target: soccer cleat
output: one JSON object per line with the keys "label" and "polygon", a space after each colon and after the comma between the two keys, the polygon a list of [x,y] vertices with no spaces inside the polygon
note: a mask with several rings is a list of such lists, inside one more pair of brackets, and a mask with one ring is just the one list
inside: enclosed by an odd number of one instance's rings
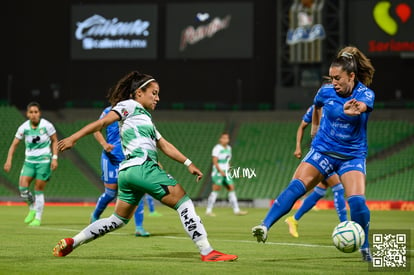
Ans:
{"label": "soccer cleat", "polygon": [[206,214],[204,215],[212,217],[216,217],[216,214],[212,212],[206,212]]}
{"label": "soccer cleat", "polygon": [[289,232],[293,237],[298,238],[299,236],[297,229],[298,227],[298,221],[293,217],[295,216],[291,216],[285,219],[285,223],[287,223],[289,227]]}
{"label": "soccer cleat", "polygon": [[162,214],[156,211],[154,211],[150,213],[149,212],[148,216],[153,217],[159,217],[164,216]]}
{"label": "soccer cleat", "polygon": [[40,226],[41,224],[41,220],[39,219],[34,219],[30,224],[29,222],[29,226]]}
{"label": "soccer cleat", "polygon": [[142,226],[137,226],[136,229],[135,236],[138,237],[149,237],[150,235],[150,233],[145,230]]}
{"label": "soccer cleat", "polygon": [[73,246],[74,242],[75,241],[71,238],[64,238],[63,240],[62,238],[54,248],[53,251],[53,255],[57,257],[63,257],[72,252],[74,248]]}
{"label": "soccer cleat", "polygon": [[24,223],[30,223],[35,219],[36,211],[34,210],[29,210],[29,212],[27,216],[26,217],[25,216]]}
{"label": "soccer cleat", "polygon": [[218,262],[231,261],[235,261],[238,257],[239,256],[229,254],[225,254],[215,250],[213,250],[207,255],[201,255],[201,260],[205,262]]}
{"label": "soccer cleat", "polygon": [[314,211],[318,211],[321,209],[316,205],[311,209]]}
{"label": "soccer cleat", "polygon": [[257,238],[257,242],[261,242],[265,243],[267,239],[267,228],[263,225],[259,225],[252,228],[252,235]]}
{"label": "soccer cleat", "polygon": [[93,214],[91,214],[90,219],[90,224],[91,224],[99,219],[100,218],[96,218]]}
{"label": "soccer cleat", "polygon": [[372,257],[370,251],[370,249],[368,248],[363,248],[365,249],[360,249],[361,254],[362,256],[362,260],[366,262],[372,262]]}
{"label": "soccer cleat", "polygon": [[246,211],[241,211],[240,209],[240,211],[233,213],[237,216],[243,216],[248,214],[248,212]]}

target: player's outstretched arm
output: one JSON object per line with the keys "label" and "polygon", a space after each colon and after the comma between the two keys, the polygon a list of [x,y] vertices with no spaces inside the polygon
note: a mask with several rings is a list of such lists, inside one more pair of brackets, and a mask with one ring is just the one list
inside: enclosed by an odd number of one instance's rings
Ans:
{"label": "player's outstretched arm", "polygon": [[102,131],[98,131],[93,133],[94,137],[103,148],[106,152],[111,152],[113,150],[115,146],[106,142],[105,138],[101,132]]}
{"label": "player's outstretched arm", "polygon": [[296,137],[296,147],[294,152],[294,156],[299,159],[302,157],[301,145],[303,138],[304,132],[306,128],[308,125],[308,123],[302,120],[297,130]]}
{"label": "player's outstretched arm", "polygon": [[51,163],[51,167],[52,171],[56,170],[58,166],[57,156],[58,154],[57,144],[58,142],[57,134],[55,132],[54,134],[50,136],[51,142],[52,155],[53,155]]}
{"label": "player's outstretched arm", "polygon": [[5,172],[9,172],[12,166],[12,159],[15,151],[17,147],[20,142],[20,140],[16,138],[14,138],[11,145],[10,146],[5,164],[4,165],[4,170]]}
{"label": "player's outstretched arm", "polygon": [[[162,137],[157,141],[157,147],[166,155],[172,159],[176,161],[187,165],[188,169],[190,173],[197,176],[197,181],[199,181],[203,176],[202,172],[185,156],[172,144]],[[189,165],[188,163],[189,160]]]}
{"label": "player's outstretched arm", "polygon": [[322,114],[322,108],[315,105],[314,104],[314,108],[312,116],[311,134],[312,139],[316,134],[319,129],[320,121]]}
{"label": "player's outstretched arm", "polygon": [[99,131],[110,124],[120,119],[119,115],[115,112],[111,111],[103,118],[90,123],[85,126],[70,136],[66,138],[59,141],[58,143],[58,147],[59,151],[64,151],[69,149],[72,148],[79,139],[85,136],[93,133]]}

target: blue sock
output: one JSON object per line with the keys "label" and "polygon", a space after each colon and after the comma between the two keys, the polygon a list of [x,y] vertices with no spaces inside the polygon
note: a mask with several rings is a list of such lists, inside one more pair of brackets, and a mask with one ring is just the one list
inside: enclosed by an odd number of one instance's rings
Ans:
{"label": "blue sock", "polygon": [[321,188],[317,186],[313,189],[315,190],[303,201],[303,203],[297,212],[295,213],[294,217],[297,221],[298,220],[314,206],[316,205],[317,201],[321,199],[326,193],[326,189]]}
{"label": "blue sock", "polygon": [[347,221],[347,216],[346,205],[344,195],[344,188],[342,184],[340,182],[332,187],[332,189],[334,197],[334,205],[340,222]]}
{"label": "blue sock", "polygon": [[348,203],[350,208],[351,220],[357,222],[364,229],[365,235],[365,241],[361,247],[362,248],[369,248],[369,235],[370,211],[366,204],[366,201],[364,196],[360,195],[356,195],[348,198]]}
{"label": "blue sock", "polygon": [[297,179],[293,179],[290,183],[279,195],[274,202],[272,206],[268,212],[262,224],[269,229],[274,223],[284,215],[289,212],[293,205],[296,201],[298,199],[305,194],[306,190],[305,186],[301,181]]}
{"label": "blue sock", "polygon": [[134,214],[135,225],[136,227],[141,226],[143,225],[144,215],[144,202],[142,198]]}
{"label": "blue sock", "polygon": [[154,199],[150,195],[146,194],[145,196],[148,206],[149,210],[151,213],[155,211]]}
{"label": "blue sock", "polygon": [[100,196],[98,200],[94,211],[93,214],[92,214],[95,219],[99,219],[101,215],[111,201],[115,199],[117,192],[117,190],[115,189],[105,188],[105,192]]}

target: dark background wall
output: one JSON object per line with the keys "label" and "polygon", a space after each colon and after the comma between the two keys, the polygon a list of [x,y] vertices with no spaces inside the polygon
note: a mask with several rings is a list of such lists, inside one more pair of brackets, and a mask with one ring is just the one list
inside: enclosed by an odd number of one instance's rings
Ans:
{"label": "dark background wall", "polygon": [[[121,3],[117,1],[65,1],[23,1],[8,1],[8,9],[5,20],[6,25],[4,39],[7,50],[3,52],[6,66],[2,66],[2,91],[7,87],[7,76],[12,75],[12,103],[19,106],[25,106],[34,89],[38,89],[41,96],[52,97],[51,85],[56,84],[61,90],[62,100],[104,100],[108,88],[124,74],[131,70],[138,70],[155,76],[161,85],[161,102],[166,106],[172,102],[190,102],[195,106],[201,102],[246,103],[272,102],[275,79],[275,42],[274,37],[276,20],[272,12],[276,9],[272,1],[260,1],[254,5],[254,58],[237,60],[166,60],[165,55],[165,37],[161,32],[158,38],[158,60],[130,60],[74,61],[70,60],[69,27],[71,4],[112,3]],[[165,30],[165,8],[167,1],[160,0],[150,3],[159,3],[159,31]],[[123,1],[122,3],[137,3],[137,1]]]}
{"label": "dark background wall", "polygon": [[[66,101],[73,101],[80,105],[93,101],[105,101],[106,92],[122,75],[131,70],[138,70],[155,76],[161,85],[161,101],[160,108],[171,108],[172,104],[181,102],[186,103],[187,108],[202,108],[207,103],[216,103],[219,108],[230,108],[235,105],[243,105],[245,109],[257,109],[262,102],[275,107],[275,87],[277,82],[275,61],[278,50],[276,43],[276,29],[278,22],[276,15],[276,1],[272,0],[254,1],[254,30],[253,59],[182,60],[169,60],[165,58],[165,24],[166,4],[174,1],[160,0],[145,3],[158,4],[159,33],[158,38],[158,58],[154,60],[111,60],[87,61],[71,60],[69,36],[70,20],[70,8],[72,4],[84,4],[137,3],[137,1],[114,1],[102,0],[72,1],[68,0],[50,1],[16,1],[6,0],[7,9],[2,12],[2,55],[0,99],[11,99],[10,103],[23,108],[32,99],[40,100],[45,107],[50,109],[62,107]],[[400,89],[404,100],[414,100],[414,93],[409,83],[414,71],[414,59],[402,59],[398,57],[376,57],[371,58],[377,70],[372,88],[376,91],[378,101],[395,101],[395,91]],[[59,97],[53,97],[55,90],[60,92]]]}

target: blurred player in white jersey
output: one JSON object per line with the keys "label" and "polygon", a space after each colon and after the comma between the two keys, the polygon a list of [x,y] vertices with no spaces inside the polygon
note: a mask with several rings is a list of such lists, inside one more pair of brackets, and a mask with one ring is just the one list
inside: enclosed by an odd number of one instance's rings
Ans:
{"label": "blurred player in white jersey", "polygon": [[232,149],[229,144],[230,140],[229,134],[225,132],[221,134],[219,139],[219,143],[215,145],[212,151],[212,162],[213,164],[211,177],[213,182],[212,191],[208,198],[208,203],[206,211],[206,216],[217,216],[212,211],[217,198],[222,186],[224,186],[228,191],[228,199],[232,206],[235,215],[246,215],[248,211],[241,211],[238,204],[238,200],[236,194],[233,179],[227,175],[227,172],[231,166],[230,163],[232,156]]}
{"label": "blurred player in white jersey", "polygon": [[[19,185],[20,196],[26,201],[29,207],[29,212],[24,221],[31,226],[40,226],[44,207],[44,190],[51,175],[51,171],[58,167],[57,144],[57,138],[56,131],[52,123],[41,117],[41,112],[40,105],[36,102],[32,102],[28,104],[26,114],[28,118],[18,129],[16,134],[9,149],[6,161],[4,165],[4,171],[9,172],[12,166],[12,161],[14,153],[21,140],[24,140],[26,148],[25,155],[25,160],[20,174]],[[35,193],[34,198],[29,188],[32,180],[36,180],[34,189]]]}

